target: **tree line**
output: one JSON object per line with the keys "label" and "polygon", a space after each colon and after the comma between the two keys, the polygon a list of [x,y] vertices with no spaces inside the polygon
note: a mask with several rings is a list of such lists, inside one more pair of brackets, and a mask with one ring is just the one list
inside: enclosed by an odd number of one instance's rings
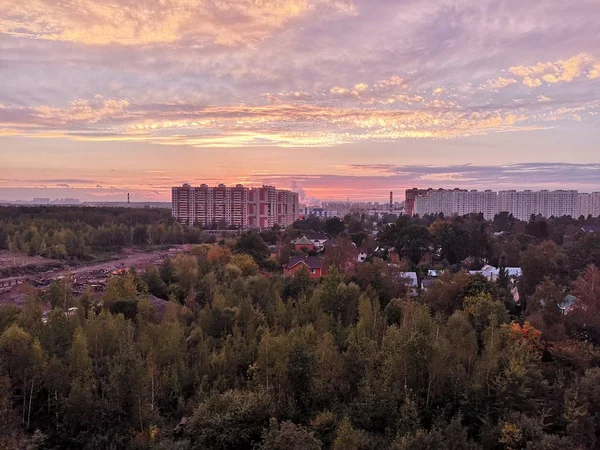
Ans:
{"label": "tree line", "polygon": [[58,259],[89,259],[99,253],[119,250],[125,247],[155,245],[168,245],[211,241],[210,237],[203,235],[199,227],[185,228],[171,218],[170,210],[165,209],[129,208],[45,207],[11,207],[0,207],[0,248],[13,252]]}

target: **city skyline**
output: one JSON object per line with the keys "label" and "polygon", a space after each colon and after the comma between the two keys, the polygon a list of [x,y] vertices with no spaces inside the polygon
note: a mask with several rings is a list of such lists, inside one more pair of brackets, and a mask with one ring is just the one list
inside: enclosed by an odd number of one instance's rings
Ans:
{"label": "city skyline", "polygon": [[299,192],[306,199],[384,201],[389,191],[402,192],[407,188],[432,185],[481,189],[576,189],[585,193],[600,190],[600,8],[595,0],[581,0],[573,4],[552,0],[537,4],[508,0],[457,1],[415,0],[281,0],[273,1],[151,0],[144,2],[86,0],[62,5],[49,0],[4,0],[0,21],[0,200],[77,197],[84,201],[121,201],[128,192],[140,201],[169,201],[171,186],[198,182],[278,186]]}

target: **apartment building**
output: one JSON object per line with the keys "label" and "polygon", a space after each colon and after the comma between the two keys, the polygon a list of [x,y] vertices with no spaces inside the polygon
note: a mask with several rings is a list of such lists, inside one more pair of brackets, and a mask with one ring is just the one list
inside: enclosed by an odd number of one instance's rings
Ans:
{"label": "apartment building", "polygon": [[427,214],[437,214],[442,213],[445,215],[465,215],[471,213],[483,213],[485,219],[493,219],[497,209],[497,197],[495,192],[491,191],[461,190],[457,189],[453,190],[423,190],[414,194],[414,203],[411,207],[414,214],[422,215]]}
{"label": "apartment building", "polygon": [[575,190],[536,191],[528,190],[521,191],[509,190],[496,192],[489,190],[484,191],[455,189],[451,190],[440,189],[436,190],[431,189],[421,190],[413,188],[406,191],[407,204],[406,211],[409,215],[439,214],[450,215],[454,214],[465,215],[474,212],[483,214],[486,219],[492,219],[497,214],[504,211],[511,213],[515,218],[525,221],[529,220],[532,215],[541,215],[545,217],[557,217],[568,216],[575,217],[591,215],[595,217],[600,216],[600,193],[579,193]]}
{"label": "apartment building", "polygon": [[600,192],[594,192],[592,193],[579,193],[578,196],[576,212],[576,217],[584,216],[586,218],[591,215],[593,217],[600,217]]}
{"label": "apartment building", "polygon": [[546,190],[538,191],[533,191],[529,190],[521,191],[510,190],[498,192],[498,199],[499,211],[505,211],[511,213],[516,219],[527,221],[533,215],[541,215],[544,217],[558,217],[567,216],[576,217],[577,207],[579,199],[578,192],[574,190],[562,190],[550,191]]}
{"label": "apartment building", "polygon": [[249,189],[239,184],[234,187],[229,187],[222,184],[215,187],[210,187],[203,183],[200,187],[193,187],[185,183],[182,187],[172,187],[172,216],[179,221],[188,225],[200,224],[204,227],[223,227],[234,226],[241,229],[252,228],[267,228],[276,225],[289,226],[297,219],[299,209],[297,193],[277,189],[271,186]]}

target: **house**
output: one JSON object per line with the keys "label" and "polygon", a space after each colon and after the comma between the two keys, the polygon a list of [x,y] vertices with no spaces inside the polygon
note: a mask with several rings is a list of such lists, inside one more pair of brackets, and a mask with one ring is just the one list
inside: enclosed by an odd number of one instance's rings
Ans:
{"label": "house", "polygon": [[419,284],[418,277],[416,272],[397,272],[397,276],[406,281],[406,286],[408,287],[410,294],[417,297],[419,289]]}
{"label": "house", "polygon": [[[557,303],[558,308],[560,309],[563,315],[570,313],[575,307],[578,301],[578,298],[570,294],[567,294],[560,303]],[[545,306],[546,300],[541,298],[540,302],[542,306]]]}
{"label": "house", "polygon": [[317,279],[326,274],[327,272],[324,262],[324,258],[317,256],[294,256],[289,259],[288,263],[283,266],[285,276],[286,275],[293,275],[304,267],[308,270],[311,279]]}
{"label": "house", "polygon": [[312,251],[316,248],[315,247],[314,243],[305,236],[302,236],[302,237],[293,241],[292,243],[294,247],[294,250],[299,251]]}
{"label": "house", "polygon": [[567,295],[566,295],[562,302],[558,304],[558,306],[564,315],[567,314],[573,310],[575,306],[578,299],[574,296],[569,294]]}
{"label": "house", "polygon": [[444,272],[444,270],[439,270],[429,269],[427,275],[429,277],[433,278],[437,278],[441,276]]}
{"label": "house", "polygon": [[[472,275],[480,274],[485,278],[490,281],[496,281],[500,273],[500,269],[490,265],[486,265],[480,270],[470,271],[468,272]],[[522,275],[522,269],[519,267],[506,267],[507,276],[513,282]]]}
{"label": "house", "polygon": [[314,232],[309,232],[304,235],[307,239],[313,243],[315,251],[316,250],[321,250],[329,239],[329,238],[326,234],[322,233]]}
{"label": "house", "polygon": [[425,292],[431,288],[434,285],[442,282],[438,279],[434,279],[428,278],[423,280],[422,281],[422,290]]}
{"label": "house", "polygon": [[582,232],[587,233],[593,233],[598,231],[598,227],[593,225],[583,225],[580,229]]}

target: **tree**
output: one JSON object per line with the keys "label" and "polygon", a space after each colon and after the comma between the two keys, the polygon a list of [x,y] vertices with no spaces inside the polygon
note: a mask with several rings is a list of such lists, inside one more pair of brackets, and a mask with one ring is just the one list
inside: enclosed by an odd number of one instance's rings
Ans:
{"label": "tree", "polygon": [[176,256],[172,261],[175,278],[179,284],[185,298],[191,295],[195,287],[198,276],[198,260],[194,257],[189,255],[181,254]]}
{"label": "tree", "polygon": [[249,255],[261,266],[265,264],[270,255],[268,246],[265,241],[261,238],[260,234],[255,232],[246,232],[239,237],[235,245],[234,250],[235,253],[244,253]]}
{"label": "tree", "polygon": [[521,261],[521,266],[523,273],[520,290],[522,295],[527,296],[531,296],[535,291],[536,286],[547,277],[555,281],[560,281],[562,275],[564,270],[564,258],[560,253],[556,244],[551,241],[545,241],[540,244],[531,246],[522,254]]}
{"label": "tree", "polygon": [[342,273],[350,273],[356,264],[356,260],[357,254],[356,249],[351,240],[345,237],[337,237],[332,242],[328,242],[325,252],[325,264],[327,268],[332,266]]}
{"label": "tree", "polygon": [[345,230],[345,226],[344,222],[340,219],[336,217],[332,217],[325,221],[325,232],[332,236],[336,236],[341,233]]}
{"label": "tree", "polygon": [[276,419],[271,419],[268,429],[263,432],[261,444],[257,446],[257,450],[320,450],[322,446],[321,442],[315,437],[313,433],[301,426],[296,425],[289,421],[278,423]]}
{"label": "tree", "polygon": [[191,419],[190,428],[190,434],[193,440],[193,449],[236,450],[251,450],[254,444],[259,442],[263,430],[268,424],[272,409],[272,400],[269,394],[263,391],[256,392],[235,390],[231,390],[221,394],[214,394],[198,405]]}
{"label": "tree", "polygon": [[132,236],[132,241],[133,245],[142,246],[148,244],[149,239],[147,226],[137,226],[133,229]]}
{"label": "tree", "polygon": [[255,275],[259,269],[258,265],[250,255],[246,254],[235,254],[231,259],[230,264],[239,268],[243,276],[248,276]]}
{"label": "tree", "polygon": [[415,225],[410,225],[406,227],[398,230],[394,244],[396,250],[401,255],[407,258],[413,264],[419,264],[426,251],[428,251],[431,241],[431,237],[426,227]]}
{"label": "tree", "polygon": [[345,417],[340,424],[336,432],[336,438],[333,446],[333,450],[367,450],[371,448],[368,435],[363,431],[355,429],[352,425],[348,417]]}

